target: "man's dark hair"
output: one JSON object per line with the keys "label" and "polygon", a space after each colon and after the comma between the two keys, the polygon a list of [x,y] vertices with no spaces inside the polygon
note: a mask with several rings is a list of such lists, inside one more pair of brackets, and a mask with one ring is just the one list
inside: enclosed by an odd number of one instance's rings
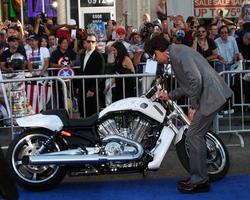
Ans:
{"label": "man's dark hair", "polygon": [[92,37],[92,36],[96,38],[97,40],[97,37],[95,33],[89,33],[88,32],[87,37]]}
{"label": "man's dark hair", "polygon": [[160,35],[158,35],[154,37],[148,41],[145,45],[145,52],[149,54],[151,57],[154,54],[155,50],[158,50],[163,52],[164,51],[169,47],[169,41],[162,36]]}
{"label": "man's dark hair", "polygon": [[217,24],[215,23],[213,23],[208,26],[208,30],[212,30],[212,26],[216,26],[217,28]]}
{"label": "man's dark hair", "polygon": [[[62,44],[64,40],[67,40],[68,42],[67,38],[63,37],[59,37],[58,42],[58,44]],[[59,48],[59,47],[58,46],[58,48]]]}
{"label": "man's dark hair", "polygon": [[224,30],[226,27],[228,33],[230,31],[227,25],[222,25],[219,29],[218,31],[220,35],[223,28]]}

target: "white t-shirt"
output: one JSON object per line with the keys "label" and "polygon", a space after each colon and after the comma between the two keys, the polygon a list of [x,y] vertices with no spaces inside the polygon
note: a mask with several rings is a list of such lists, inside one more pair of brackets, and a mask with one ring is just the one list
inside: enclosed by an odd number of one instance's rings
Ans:
{"label": "white t-shirt", "polygon": [[239,53],[239,51],[235,38],[232,36],[228,36],[228,40],[225,44],[220,37],[215,40],[215,42],[218,48],[218,54],[224,58],[227,62],[227,64],[232,64],[233,62],[234,55],[237,53]]}
{"label": "white t-shirt", "polygon": [[49,58],[50,56],[50,54],[48,48],[44,47],[40,47],[40,49],[34,50],[27,50],[26,53],[28,62],[29,60],[33,65],[33,69],[41,69],[39,70],[43,69],[44,65],[44,60],[45,58]]}

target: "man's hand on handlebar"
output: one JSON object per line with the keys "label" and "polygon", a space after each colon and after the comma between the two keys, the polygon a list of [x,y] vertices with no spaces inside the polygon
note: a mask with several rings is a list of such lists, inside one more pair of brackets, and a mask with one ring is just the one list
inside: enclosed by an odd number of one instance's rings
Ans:
{"label": "man's hand on handlebar", "polygon": [[167,91],[166,90],[164,91],[159,91],[157,95],[160,100],[165,100],[165,101],[170,99],[170,97]]}
{"label": "man's hand on handlebar", "polygon": [[197,111],[198,110],[190,107],[188,110],[188,117],[191,122],[192,122]]}

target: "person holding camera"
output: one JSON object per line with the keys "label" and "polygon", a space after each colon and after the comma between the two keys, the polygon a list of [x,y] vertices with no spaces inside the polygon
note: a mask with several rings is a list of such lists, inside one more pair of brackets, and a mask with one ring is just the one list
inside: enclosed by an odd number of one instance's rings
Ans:
{"label": "person holding camera", "polygon": [[203,57],[207,59],[207,60],[211,66],[214,66],[214,60],[218,58],[217,46],[216,45],[213,39],[208,38],[208,33],[205,26],[201,25],[197,27],[199,28],[198,29],[194,36],[193,45],[192,43],[192,48],[199,52]]}
{"label": "person holding camera", "polygon": [[10,60],[12,55],[16,54],[14,53],[19,53],[24,56],[25,60],[25,62],[23,62],[22,66],[18,66],[21,68],[19,69],[25,69],[27,63],[26,61],[27,59],[26,54],[24,48],[22,48],[19,44],[19,38],[17,36],[13,35],[9,37],[8,36],[8,40],[7,38],[9,48],[2,52],[0,67],[2,71],[7,72],[9,73],[15,71],[13,70],[17,70],[11,66]]}
{"label": "person holding camera", "polygon": [[35,23],[34,29],[34,33],[40,36],[44,35],[48,35],[52,32],[51,31],[50,27],[47,26],[48,19],[46,14],[45,13],[41,13],[41,14],[37,16]]}
{"label": "person holding camera", "polygon": [[211,24],[216,24],[218,28],[218,29],[222,26],[229,25],[227,24],[231,24],[234,22],[224,17],[224,15],[225,15],[223,10],[221,10],[217,13],[219,14],[213,18]]}
{"label": "person holding camera", "polygon": [[181,29],[185,31],[185,38],[184,38],[182,43],[190,47],[192,46],[194,38],[195,38],[195,35],[197,31],[199,25],[200,25],[199,21],[196,17],[192,16],[189,16],[186,21],[185,28],[186,29]]}
{"label": "person holding camera", "polygon": [[27,67],[30,72],[37,76],[42,76],[47,75],[47,71],[49,64],[49,60],[50,54],[48,48],[44,47],[40,47],[40,43],[39,39],[40,39],[38,35],[30,35],[29,38],[30,42],[31,50],[27,50],[26,55],[27,55],[28,63]]}

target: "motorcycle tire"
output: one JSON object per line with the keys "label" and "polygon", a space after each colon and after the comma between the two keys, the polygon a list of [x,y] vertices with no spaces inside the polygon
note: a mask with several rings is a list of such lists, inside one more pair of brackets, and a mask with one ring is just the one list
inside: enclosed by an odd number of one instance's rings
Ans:
{"label": "motorcycle tire", "polygon": [[[207,161],[208,173],[210,181],[216,181],[221,179],[226,176],[230,166],[229,154],[224,144],[220,138],[215,134],[213,132],[209,131],[205,136],[207,148]],[[184,132],[182,139],[176,144],[176,149],[178,157],[180,161],[183,166],[188,172],[190,171],[189,162],[189,156],[188,145],[186,142],[186,136]]]}
{"label": "motorcycle tire", "polygon": [[[48,133],[50,132],[40,129],[35,130],[31,130],[25,133],[22,133],[13,140],[9,146],[7,153],[7,161],[10,167],[10,169],[17,183],[21,186],[29,190],[36,191],[41,191],[51,189],[62,181],[66,174],[66,167],[62,166],[55,166],[51,165],[45,166],[38,166],[26,165],[22,164],[22,160],[23,156],[34,154],[40,147],[42,143],[48,139],[52,135]],[[58,138],[57,140],[53,142],[50,148],[50,152],[59,151],[67,149],[66,145],[62,139]]]}

